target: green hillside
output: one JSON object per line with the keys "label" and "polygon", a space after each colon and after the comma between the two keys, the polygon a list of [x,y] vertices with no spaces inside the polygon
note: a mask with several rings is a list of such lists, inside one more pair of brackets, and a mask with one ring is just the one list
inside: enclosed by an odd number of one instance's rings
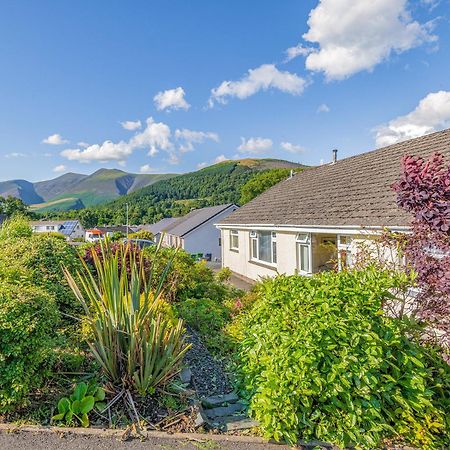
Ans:
{"label": "green hillside", "polygon": [[241,160],[226,161],[200,170],[157,182],[108,203],[78,211],[73,211],[57,216],[66,218],[71,217],[79,217],[85,225],[90,226],[102,224],[122,224],[126,222],[126,207],[128,203],[130,224],[152,223],[164,217],[183,215],[195,208],[226,203],[234,203],[239,204],[242,186],[257,174],[274,169],[286,169],[286,176],[290,169],[298,169],[306,166],[282,160],[266,159],[245,159]]}
{"label": "green hillside", "polygon": [[101,169],[90,175],[70,174],[66,174],[53,180],[35,183],[35,191],[39,194],[34,201],[25,203],[31,204],[31,209],[36,212],[66,211],[72,209],[76,210],[92,206],[111,201],[123,195],[133,192],[137,189],[174,176],[173,174],[132,174],[116,169]]}

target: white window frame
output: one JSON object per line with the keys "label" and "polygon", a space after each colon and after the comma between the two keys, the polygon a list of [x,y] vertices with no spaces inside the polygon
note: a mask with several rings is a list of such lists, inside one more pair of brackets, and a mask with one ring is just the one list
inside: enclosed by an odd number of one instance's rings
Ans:
{"label": "white window frame", "polygon": [[[297,265],[297,269],[299,274],[308,276],[312,274],[312,241],[310,233],[298,233],[296,236],[296,247]],[[309,266],[307,271],[303,270],[302,267],[301,256],[302,254],[300,250],[302,247],[306,247],[308,251],[308,266]]]}
{"label": "white window frame", "polygon": [[[259,259],[259,233],[267,230],[256,231],[252,230],[254,231],[250,231],[250,258],[251,260],[262,264],[271,266],[275,267],[277,266],[276,235],[275,231],[269,232],[271,233],[270,250],[271,260],[270,262],[263,260]],[[254,255],[253,248],[254,243],[256,243],[256,256]],[[275,252],[273,251],[275,246]]]}
{"label": "white window frame", "polygon": [[[338,262],[338,269],[340,272],[343,268],[342,260],[342,256],[341,252],[345,251],[347,256],[347,260],[344,267],[350,268],[353,262],[352,247],[352,237],[348,235],[337,235],[337,240]],[[342,240],[345,239],[345,242]]]}
{"label": "white window frame", "polygon": [[[230,240],[230,244],[229,249],[236,252],[239,252],[239,234],[238,230],[230,230],[229,238]],[[235,240],[236,240],[236,242],[232,242]]]}

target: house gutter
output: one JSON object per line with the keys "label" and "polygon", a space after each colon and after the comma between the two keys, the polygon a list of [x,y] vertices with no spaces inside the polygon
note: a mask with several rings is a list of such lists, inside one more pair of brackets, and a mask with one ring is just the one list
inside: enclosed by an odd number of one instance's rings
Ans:
{"label": "house gutter", "polygon": [[406,233],[410,231],[410,227],[402,226],[368,226],[366,227],[354,225],[344,226],[322,226],[300,225],[294,225],[258,224],[220,224],[215,224],[215,226],[220,229],[231,229],[254,230],[271,230],[291,232],[320,233],[340,234],[357,235],[365,234],[370,235],[378,235],[386,230]]}

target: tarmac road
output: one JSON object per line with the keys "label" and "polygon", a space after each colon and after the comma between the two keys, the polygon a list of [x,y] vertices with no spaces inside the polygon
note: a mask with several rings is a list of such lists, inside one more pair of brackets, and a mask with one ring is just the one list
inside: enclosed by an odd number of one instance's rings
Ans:
{"label": "tarmac road", "polygon": [[143,441],[136,439],[123,442],[116,436],[87,435],[50,432],[40,432],[24,431],[10,432],[0,431],[0,450],[7,450],[132,450],[174,450],[178,449],[189,450],[286,450],[290,447],[269,443],[264,443],[250,440],[231,440],[232,436],[224,437],[224,439],[210,438],[207,434],[188,438],[169,436],[165,437],[159,436],[151,436]]}

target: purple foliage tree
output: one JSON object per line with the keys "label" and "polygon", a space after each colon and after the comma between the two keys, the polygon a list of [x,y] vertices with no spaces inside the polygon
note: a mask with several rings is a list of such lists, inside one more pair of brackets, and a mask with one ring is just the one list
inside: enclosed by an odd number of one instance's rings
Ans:
{"label": "purple foliage tree", "polygon": [[[417,279],[420,290],[417,299],[417,317],[428,324],[427,330],[433,330],[433,337],[448,349],[450,342],[450,166],[446,165],[443,155],[435,152],[428,160],[412,156],[405,156],[402,161],[402,171],[400,180],[392,186],[397,194],[398,205],[413,215],[412,234],[408,237],[405,250],[407,260],[417,273]],[[444,357],[450,365],[450,356],[446,350]]]}

